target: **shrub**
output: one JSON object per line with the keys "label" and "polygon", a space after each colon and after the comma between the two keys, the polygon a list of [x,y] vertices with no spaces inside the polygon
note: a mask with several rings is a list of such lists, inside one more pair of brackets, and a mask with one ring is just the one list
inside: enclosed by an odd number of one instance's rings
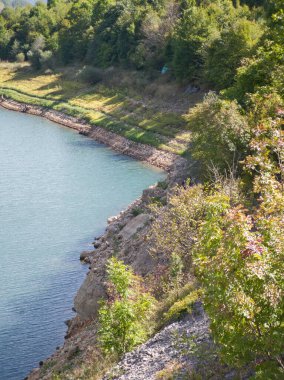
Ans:
{"label": "shrub", "polygon": [[95,84],[101,82],[103,78],[103,70],[90,66],[84,66],[83,69],[80,70],[78,74],[78,78],[83,82],[94,85]]}
{"label": "shrub", "polygon": [[113,353],[120,356],[129,351],[144,340],[149,332],[149,326],[146,326],[146,322],[149,321],[154,302],[154,299],[144,290],[141,278],[135,276],[132,270],[116,259],[113,258],[108,261],[107,267],[108,281],[108,300],[102,301],[99,313],[99,321],[100,327],[98,332],[100,344],[105,353]]}
{"label": "shrub", "polygon": [[143,213],[145,211],[140,207],[136,207],[132,209],[132,214],[133,216],[137,216]]}
{"label": "shrub", "polygon": [[168,184],[167,181],[160,181],[159,183],[158,181],[157,187],[162,188],[160,189],[166,190],[168,188]]}
{"label": "shrub", "polygon": [[200,297],[201,292],[198,290],[194,290],[191,292],[183,298],[176,301],[164,315],[164,323],[168,323],[171,321],[176,320],[183,316],[184,314],[189,313],[192,311],[192,307],[195,302],[197,302]]}
{"label": "shrub", "polygon": [[171,261],[173,255],[180,257],[186,263],[191,261],[191,249],[195,239],[197,226],[199,221],[203,214],[204,200],[203,188],[200,185],[186,189],[180,188],[176,188],[168,203],[168,208],[156,209],[156,217],[151,229],[149,237],[152,244],[152,250],[154,254],[158,254],[161,252]]}
{"label": "shrub", "polygon": [[[275,368],[273,372],[277,373],[279,377],[283,376],[283,362],[281,358],[283,351],[283,294],[284,290],[283,275],[284,268],[283,263],[284,244],[283,231],[284,226],[283,191],[281,196],[280,186],[266,173],[262,179],[262,199],[260,207],[251,214],[241,205],[232,208],[228,197],[220,193],[208,196],[208,207],[204,223],[200,225],[197,243],[194,248],[194,253],[196,270],[204,289],[204,301],[206,309],[211,321],[211,328],[214,338],[220,346],[223,357],[228,364],[242,366],[252,362]],[[265,372],[267,378],[272,378]],[[273,182],[275,187],[271,188]]]}
{"label": "shrub", "polygon": [[192,143],[192,156],[200,162],[206,177],[210,176],[210,171],[213,167],[221,173],[230,172],[246,154],[248,150],[248,144],[250,137],[250,132],[247,120],[241,113],[240,109],[236,102],[231,102],[220,99],[215,93],[210,92],[204,99],[202,103],[193,108],[188,117],[188,121],[189,129],[193,132]]}
{"label": "shrub", "polygon": [[17,54],[16,57],[16,61],[19,63],[21,63],[25,61],[25,54],[21,52]]}

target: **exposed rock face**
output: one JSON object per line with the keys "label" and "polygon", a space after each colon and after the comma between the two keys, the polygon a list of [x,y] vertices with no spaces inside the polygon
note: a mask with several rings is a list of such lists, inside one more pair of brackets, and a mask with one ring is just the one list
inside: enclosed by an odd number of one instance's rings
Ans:
{"label": "exposed rock face", "polygon": [[133,216],[132,212],[134,205],[128,210],[113,221],[108,227],[105,235],[95,244],[100,247],[89,256],[91,263],[91,268],[84,282],[77,293],[74,302],[75,308],[79,318],[84,321],[95,317],[99,307],[98,301],[105,296],[106,264],[107,260],[115,254],[118,259],[122,260],[126,263],[131,265],[136,273],[143,275],[150,272],[154,267],[155,261],[149,253],[148,244],[145,238],[148,230],[148,223],[150,220],[150,215],[144,213],[137,216]]}
{"label": "exposed rock face", "polygon": [[[155,186],[151,186],[143,192],[142,198],[131,204],[127,210],[114,217],[108,219],[109,224],[104,235],[94,242],[96,250],[88,257],[91,263],[91,268],[84,282],[77,293],[74,302],[75,307],[79,320],[83,321],[91,319],[96,317],[99,305],[98,301],[105,296],[106,263],[109,258],[115,254],[116,257],[132,267],[137,274],[144,276],[152,272],[159,260],[163,260],[163,258],[153,258],[149,252],[149,243],[146,238],[151,222],[151,215],[145,212],[145,207],[155,199],[166,199],[169,190]],[[184,179],[188,169],[186,162],[178,160],[174,166],[168,177],[168,183],[169,187],[173,186]],[[138,208],[142,210],[141,214],[134,216],[133,211]]]}
{"label": "exposed rock face", "polygon": [[250,368],[243,368],[239,371],[222,363],[218,355],[218,350],[211,337],[209,326],[209,320],[203,309],[201,302],[197,302],[193,307],[192,313],[184,317],[181,321],[172,323],[163,329],[153,337],[133,351],[125,355],[122,359],[102,380],[143,380],[174,379],[178,380],[193,379],[231,380],[238,379],[248,380],[254,374]]}
{"label": "exposed rock face", "polygon": [[121,239],[127,240],[140,230],[145,226],[148,221],[149,223],[150,218],[149,214],[140,214],[132,219],[126,224],[118,235],[118,238]]}
{"label": "exposed rock face", "polygon": [[[74,303],[77,316],[72,320],[68,322],[68,331],[64,345],[45,361],[43,366],[33,371],[28,378],[30,380],[48,380],[52,379],[52,373],[60,370],[71,363],[76,365],[76,360],[85,361],[93,350],[96,340],[96,316],[99,306],[98,301],[105,295],[106,265],[108,258],[115,254],[117,258],[132,266],[135,272],[142,275],[146,275],[152,271],[157,262],[149,253],[148,242],[146,238],[151,222],[151,215],[144,212],[134,217],[133,210],[138,208],[145,209],[147,203],[151,201],[150,192],[145,199],[143,197],[132,204],[126,211],[122,212],[117,216],[109,219],[109,224],[104,235],[97,239],[95,242],[98,249],[88,253],[88,257],[91,263],[90,268],[84,282],[76,295]],[[74,346],[79,353],[74,359],[70,359],[74,350]],[[152,195],[156,194],[155,188],[152,188]],[[166,190],[163,190],[163,194],[166,195]]]}

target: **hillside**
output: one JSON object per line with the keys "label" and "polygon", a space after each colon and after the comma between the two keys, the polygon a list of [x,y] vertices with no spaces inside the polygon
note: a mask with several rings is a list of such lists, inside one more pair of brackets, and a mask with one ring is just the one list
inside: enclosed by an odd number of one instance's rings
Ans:
{"label": "hillside", "polygon": [[[148,82],[148,88],[141,90],[137,85],[141,79],[138,74],[126,72],[122,70],[113,70],[101,75],[105,77],[95,85],[90,85],[78,77],[79,68],[57,69],[53,74],[41,72],[35,75],[28,65],[24,64],[15,65],[2,62],[0,66],[0,94],[21,102],[49,107],[86,120],[91,124],[99,126],[128,138],[134,141],[143,143],[180,155],[186,154],[187,147],[190,141],[190,134],[186,127],[185,113],[198,101],[202,99],[203,92],[189,94],[185,92],[185,86],[178,86],[174,83],[168,82],[166,78],[159,78],[154,82]],[[120,82],[115,78],[120,76]]]}
{"label": "hillside", "polygon": [[82,380],[116,379],[129,380],[143,376],[145,380],[249,378],[259,380],[284,378],[283,282],[284,228],[284,64],[284,6],[282,0],[176,0],[139,1],[59,0],[32,7],[3,12],[0,16],[0,90],[2,104],[15,106],[19,111],[53,115],[70,120],[85,134],[96,139],[96,130],[107,131],[113,147],[119,137],[144,153],[153,151],[163,161],[166,153],[171,156],[167,179],[144,191],[142,197],[118,216],[109,219],[106,232],[94,240],[94,250],[82,253],[81,259],[89,265],[89,271],[75,298],[76,317],[69,321],[65,344],[30,374],[29,379]]}

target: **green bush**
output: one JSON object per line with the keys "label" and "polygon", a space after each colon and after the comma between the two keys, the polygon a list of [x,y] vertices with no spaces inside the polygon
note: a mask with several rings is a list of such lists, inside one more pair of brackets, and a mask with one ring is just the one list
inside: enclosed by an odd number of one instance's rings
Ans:
{"label": "green bush", "polygon": [[113,258],[108,261],[107,267],[108,281],[108,300],[102,301],[99,313],[99,321],[100,327],[98,332],[99,336],[99,341],[102,348],[106,353],[112,353],[120,356],[129,351],[144,340],[149,332],[149,328],[146,324],[149,320],[151,316],[151,311],[155,300],[144,290],[141,278],[135,276],[132,270],[117,259]]}
{"label": "green bush", "polygon": [[158,181],[157,187],[162,188],[160,189],[166,190],[168,188],[168,184],[167,181],[160,181],[159,183]]}
{"label": "green bush", "polygon": [[140,207],[136,207],[132,209],[132,214],[133,216],[137,216],[143,213],[145,211]]}
{"label": "green bush", "polygon": [[[284,246],[283,229],[284,225],[283,188],[267,171],[255,180],[255,191],[262,193],[259,207],[249,212],[242,204],[232,207],[229,197],[220,192],[208,196],[207,200],[208,208],[203,222],[200,226],[196,245],[194,247],[194,260],[196,270],[204,290],[204,301],[206,310],[210,318],[213,337],[220,346],[223,357],[228,364],[240,367],[254,362],[260,364],[265,362],[269,367],[273,366],[280,377],[284,375],[282,353],[283,355],[283,292],[284,288],[283,275],[284,268],[283,263]],[[267,167],[268,161],[262,156],[260,168]],[[260,145],[256,147],[258,153],[263,140],[260,136]],[[249,163],[252,168],[253,159],[249,158]],[[256,372],[264,370],[259,367]],[[266,376],[262,378],[278,378]],[[258,166],[260,161],[256,160]]]}
{"label": "green bush", "polygon": [[102,81],[103,79],[103,70],[90,66],[85,66],[79,71],[78,76],[79,80],[80,80],[83,82],[93,85],[98,83]]}
{"label": "green bush", "polygon": [[199,290],[194,290],[183,298],[176,301],[164,315],[164,323],[168,323],[172,321],[177,320],[184,315],[184,314],[189,313],[192,311],[192,307],[195,302],[197,302],[200,297],[201,293]]}
{"label": "green bush", "polygon": [[193,157],[201,163],[204,175],[206,176],[210,175],[211,170],[216,170],[221,173],[229,172],[237,166],[239,161],[245,157],[248,149],[248,144],[250,137],[250,131],[246,117],[242,115],[240,108],[237,103],[223,100],[211,91],[204,99],[204,101],[191,110],[188,117],[188,127],[193,132],[191,153]]}
{"label": "green bush", "polygon": [[25,61],[25,54],[21,52],[17,54],[16,57],[16,61],[19,63],[21,63]]}

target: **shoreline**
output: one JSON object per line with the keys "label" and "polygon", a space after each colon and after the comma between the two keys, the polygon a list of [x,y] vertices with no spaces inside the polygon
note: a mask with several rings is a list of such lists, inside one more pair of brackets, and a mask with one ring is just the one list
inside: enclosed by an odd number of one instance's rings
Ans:
{"label": "shoreline", "polygon": [[[67,363],[74,350],[78,349],[78,341],[80,341],[82,355],[87,355],[89,344],[93,345],[96,340],[96,327],[95,316],[97,307],[96,305],[98,298],[104,294],[103,284],[105,279],[104,269],[107,258],[113,254],[113,240],[115,235],[119,233],[121,224],[127,227],[142,217],[138,229],[143,229],[139,232],[143,234],[151,217],[144,214],[134,218],[133,210],[148,202],[151,197],[166,196],[167,192],[155,186],[151,186],[144,190],[140,197],[123,210],[119,214],[108,219],[108,224],[102,236],[97,239],[98,249],[87,252],[84,262],[89,265],[89,270],[75,296],[73,307],[76,314],[67,324],[67,330],[63,346],[54,350],[53,354],[43,359],[38,368],[34,368],[25,379],[38,380],[42,378],[41,369],[52,364],[55,360],[62,364]],[[159,150],[153,147],[131,141],[124,137],[96,126],[91,126],[84,121],[55,110],[23,103],[1,97],[0,106],[6,109],[42,117],[58,124],[75,130],[79,133],[106,145],[115,151],[167,171],[166,180],[170,186],[174,183],[181,182],[188,162],[185,158]],[[124,247],[128,248],[133,255],[132,259],[121,257],[134,266],[138,272],[141,267],[143,272],[149,269],[145,263],[139,261],[139,257],[149,260],[143,249],[138,256],[131,237],[123,243]],[[51,379],[51,372],[44,378]]]}
{"label": "shoreline", "polygon": [[90,125],[86,121],[52,109],[33,105],[26,103],[22,103],[9,99],[7,99],[2,96],[0,99],[0,106],[8,110],[20,112],[42,117],[58,124],[75,130],[79,133],[96,141],[104,144],[111,148],[115,151],[164,170],[168,172],[172,171],[174,166],[177,162],[181,163],[187,161],[184,158],[172,153],[163,151],[146,144],[138,143],[130,140],[113,132],[108,131],[101,127]]}

